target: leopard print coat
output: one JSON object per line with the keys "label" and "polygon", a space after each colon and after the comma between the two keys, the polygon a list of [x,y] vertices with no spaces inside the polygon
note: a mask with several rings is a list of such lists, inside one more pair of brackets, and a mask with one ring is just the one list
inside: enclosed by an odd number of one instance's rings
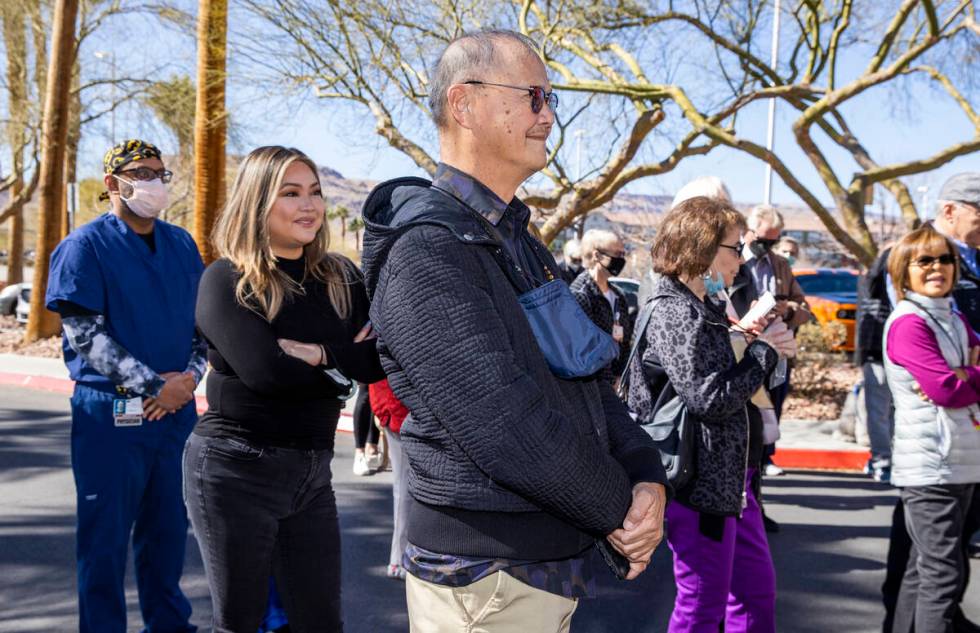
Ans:
{"label": "leopard print coat", "polygon": [[778,361],[778,354],[768,345],[759,341],[750,344],[742,361],[736,362],[723,305],[711,300],[702,303],[689,289],[676,279],[660,277],[652,295],[656,303],[647,330],[635,334],[646,338],[640,343],[642,352],[631,362],[628,405],[639,420],[649,415],[655,399],[651,392],[652,366],[659,362],[676,391],[684,401],[696,424],[695,433],[698,438],[695,475],[677,494],[677,500],[698,510],[713,514],[736,515],[741,513],[750,433],[747,406],[752,395],[763,383]]}

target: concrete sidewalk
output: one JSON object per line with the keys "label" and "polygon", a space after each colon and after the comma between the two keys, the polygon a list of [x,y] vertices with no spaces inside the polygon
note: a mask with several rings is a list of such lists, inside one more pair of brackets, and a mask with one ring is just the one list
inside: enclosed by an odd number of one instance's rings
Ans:
{"label": "concrete sidewalk", "polygon": [[[17,386],[45,390],[70,395],[74,388],[74,383],[69,377],[67,369],[61,359],[35,357],[12,354],[0,354],[0,385]],[[350,398],[342,412],[338,425],[338,431],[353,433],[352,418],[354,399]],[[198,413],[202,413],[208,408],[205,393],[205,381],[201,381],[195,392]]]}
{"label": "concrete sidewalk", "polygon": [[[856,471],[861,470],[870,457],[868,450],[855,444],[836,439],[831,436],[838,423],[832,421],[794,420],[782,420],[781,435],[773,461],[783,468]],[[0,384],[40,389],[68,394],[72,393],[74,384],[68,377],[68,373],[61,359],[38,358],[11,354],[0,354]],[[338,431],[353,432],[352,419],[353,399],[350,399],[341,415]],[[203,380],[197,390],[197,406],[200,413],[207,408]]]}

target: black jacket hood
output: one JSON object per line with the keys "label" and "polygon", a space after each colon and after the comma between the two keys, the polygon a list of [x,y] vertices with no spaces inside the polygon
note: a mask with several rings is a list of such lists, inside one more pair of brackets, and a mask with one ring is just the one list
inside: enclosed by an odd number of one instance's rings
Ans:
{"label": "black jacket hood", "polygon": [[414,226],[431,225],[444,227],[460,241],[468,244],[500,246],[500,241],[491,235],[487,227],[487,222],[475,212],[462,208],[450,195],[432,187],[429,180],[416,177],[404,177],[383,182],[374,188],[363,205],[362,216],[365,226],[361,264],[369,297],[373,298],[378,276],[395,241],[405,232]]}

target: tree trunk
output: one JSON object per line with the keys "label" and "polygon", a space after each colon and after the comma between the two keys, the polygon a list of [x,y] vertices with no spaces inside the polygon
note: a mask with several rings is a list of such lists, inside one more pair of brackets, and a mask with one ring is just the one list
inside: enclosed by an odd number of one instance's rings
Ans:
{"label": "tree trunk", "polygon": [[48,59],[46,45],[47,41],[48,29],[44,22],[43,3],[39,0],[33,0],[30,6],[31,14],[31,26],[35,60],[34,71],[34,80],[39,100],[43,100],[47,84],[47,63]]}
{"label": "tree trunk", "polygon": [[48,267],[50,256],[59,239],[61,228],[59,214],[64,196],[64,176],[72,66],[74,61],[76,19],[78,10],[78,0],[56,0],[52,23],[51,52],[44,104],[41,162],[40,168],[38,233],[35,257],[35,266],[31,297],[30,316],[25,337],[26,343],[57,334],[60,327],[58,316],[45,308],[45,294],[48,278]]}
{"label": "tree trunk", "polygon": [[[4,6],[0,14],[3,21],[3,40],[7,55],[7,81],[9,102],[8,109],[10,120],[7,137],[11,147],[12,161],[12,174],[16,175],[17,181],[10,190],[11,199],[16,199],[24,188],[24,146],[26,138],[28,97],[27,72],[26,14],[22,4],[13,2]],[[24,229],[23,202],[14,209],[8,225],[8,239],[7,284],[23,282]]]}
{"label": "tree trunk", "polygon": [[225,108],[227,0],[200,0],[198,20],[198,65],[194,147],[195,163],[194,186],[194,238],[206,264],[215,258],[211,237],[212,230],[225,198],[225,152],[227,115]]}
{"label": "tree trunk", "polygon": [[[7,284],[13,284],[23,282],[24,225],[23,210],[22,208],[15,211],[11,217],[8,226],[8,244],[7,277]],[[16,195],[16,190],[20,188],[15,186],[15,192],[11,195]]]}

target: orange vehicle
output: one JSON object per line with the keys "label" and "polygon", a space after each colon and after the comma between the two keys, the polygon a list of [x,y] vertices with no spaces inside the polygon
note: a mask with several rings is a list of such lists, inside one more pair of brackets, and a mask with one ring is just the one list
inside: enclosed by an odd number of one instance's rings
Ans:
{"label": "orange vehicle", "polygon": [[806,300],[816,320],[821,324],[836,321],[844,325],[847,333],[846,340],[835,346],[833,350],[852,352],[855,348],[855,329],[857,290],[859,275],[857,271],[849,269],[807,268],[794,269],[793,273],[806,296]]}

